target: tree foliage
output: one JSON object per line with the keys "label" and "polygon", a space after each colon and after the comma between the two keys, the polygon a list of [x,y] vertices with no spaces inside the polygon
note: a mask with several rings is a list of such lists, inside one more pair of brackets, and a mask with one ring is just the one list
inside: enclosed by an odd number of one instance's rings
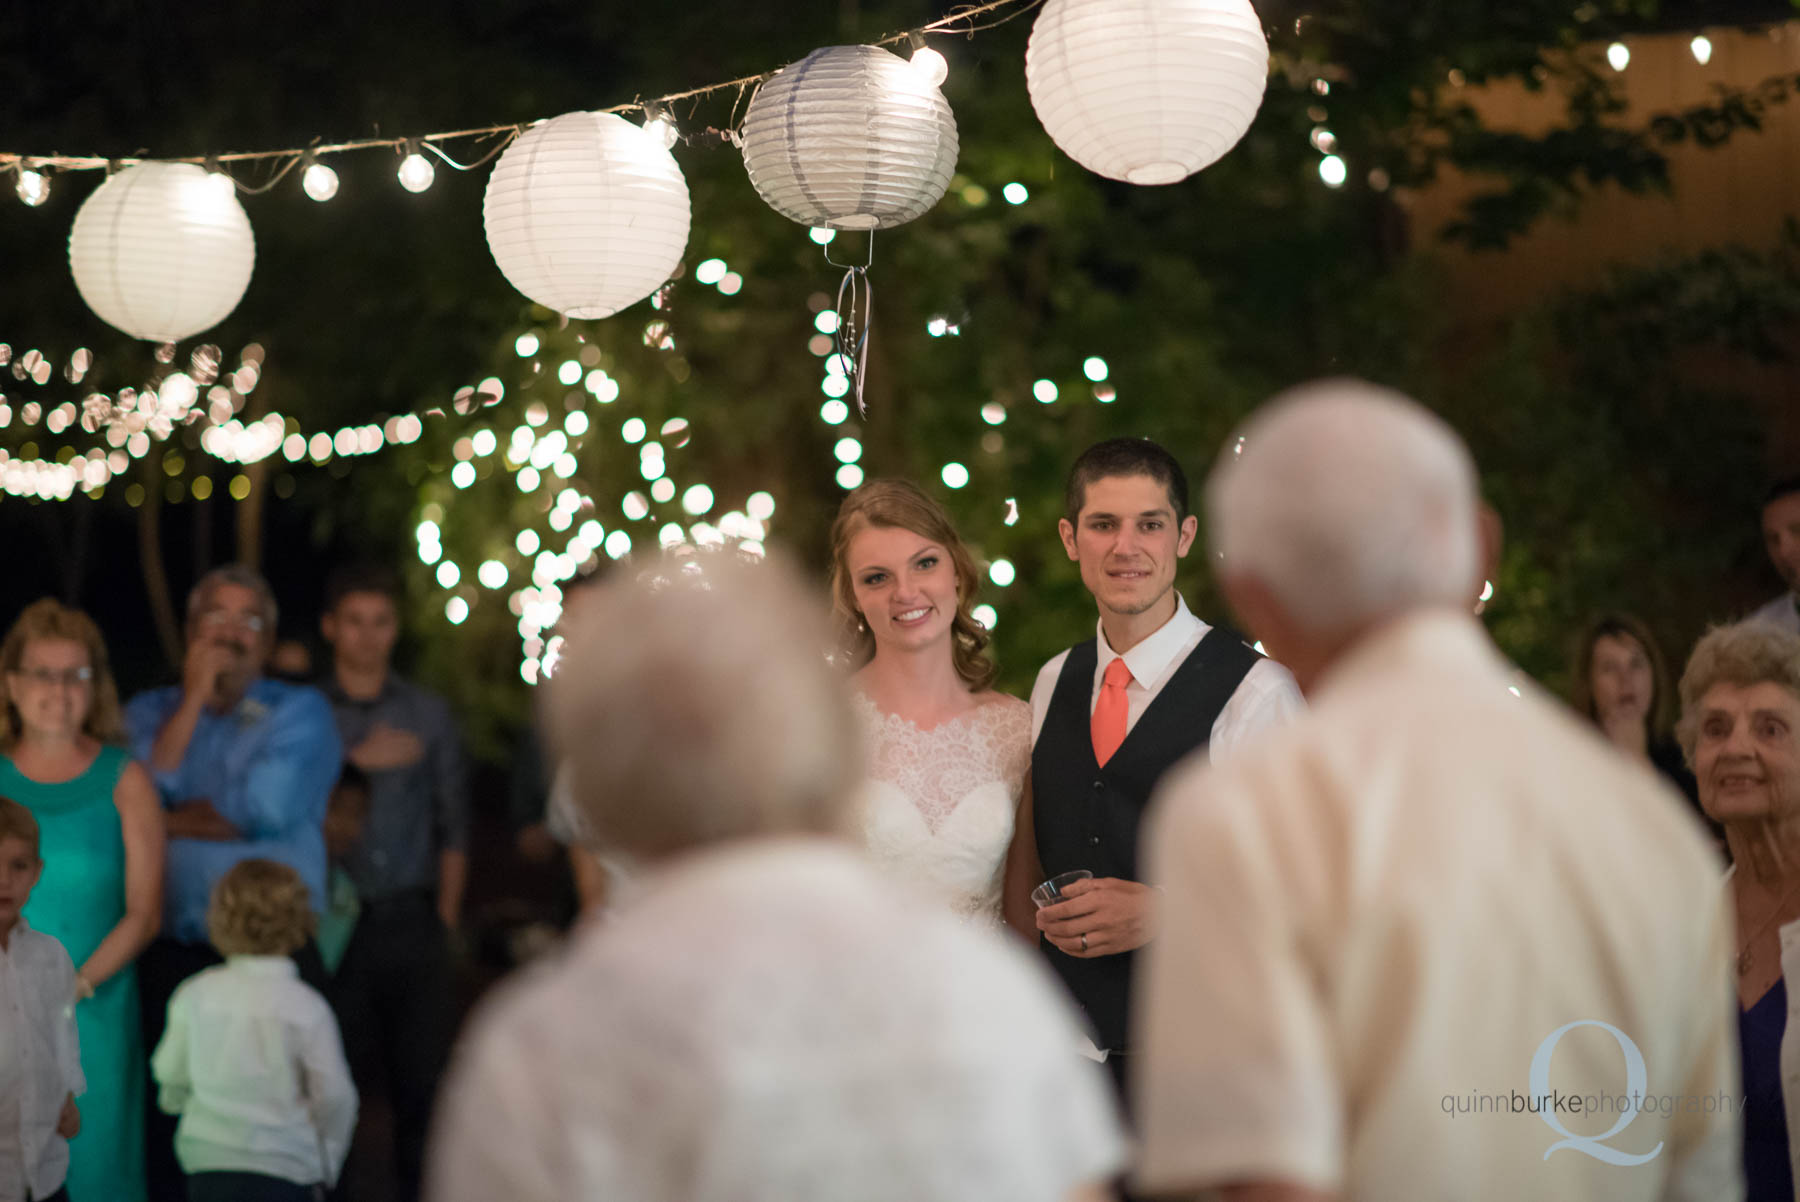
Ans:
{"label": "tree foliage", "polygon": [[[367,458],[271,472],[266,564],[296,611],[312,609],[322,563],[348,555],[402,556],[412,565],[413,639],[424,672],[476,715],[488,747],[527,710],[518,619],[506,602],[537,567],[516,536],[528,527],[551,549],[567,543],[545,512],[562,483],[523,492],[503,456],[514,429],[564,422],[571,393],[590,422],[570,481],[595,502],[579,519],[630,532],[641,555],[668,521],[692,524],[675,501],[632,520],[623,498],[648,487],[622,423],[690,422],[687,445],[665,450],[678,484],[707,483],[724,513],[761,488],[776,496],[775,533],[818,567],[839,488],[834,444],[856,436],[868,475],[908,475],[939,491],[985,560],[1010,559],[1016,582],[989,588],[1005,687],[1022,691],[1043,659],[1087,630],[1093,610],[1055,536],[1065,466],[1087,442],[1118,434],[1151,435],[1177,450],[1198,482],[1234,423],[1277,388],[1321,374],[1356,373],[1415,392],[1469,436],[1510,536],[1492,619],[1503,644],[1532,672],[1553,677],[1570,629],[1594,606],[1620,603],[1657,619],[1673,650],[1712,612],[1721,573],[1747,580],[1757,564],[1744,519],[1760,469],[1756,415],[1693,365],[1707,356],[1786,356],[1795,295],[1790,249],[1771,257],[1736,250],[1624,272],[1592,296],[1556,298],[1487,340],[1471,340],[1447,310],[1431,250],[1441,236],[1493,250],[1601,184],[1664,189],[1668,146],[1752,136],[1792,87],[1764,86],[1689,111],[1626,117],[1593,44],[1658,19],[1645,0],[1474,5],[1462,0],[1332,0],[1265,6],[1277,68],[1256,127],[1231,156],[1179,186],[1138,189],[1091,177],[1055,150],[1031,113],[1020,66],[1029,17],[967,39],[941,38],[963,145],[958,175],[941,206],[908,227],[875,236],[867,419],[822,420],[824,361],[807,347],[841,276],[803,231],[761,205],[719,129],[731,124],[733,93],[677,109],[690,143],[677,151],[693,195],[694,235],[666,305],[566,327],[513,293],[488,259],[479,221],[482,175],[448,171],[422,196],[400,192],[382,153],[345,157],[339,199],[316,206],[289,181],[246,203],[258,231],[258,272],[240,309],[208,341],[269,351],[259,401],[309,432],[437,408],[423,440]],[[939,15],[940,6],[905,1],[637,8],[503,0],[476,5],[374,7],[349,39],[295,5],[169,10],[152,23],[121,2],[1,18],[0,61],[18,85],[0,101],[1,126],[33,148],[179,153],[530,119],[764,70],[831,41],[865,40]],[[118,384],[150,371],[147,353],[102,330],[74,297],[59,247],[88,181],[64,177],[43,209],[7,208],[0,246],[25,286],[0,294],[0,338],[65,356],[91,345]],[[35,508],[0,500],[0,521],[65,550],[79,521],[92,524],[94,551],[14,584],[10,604],[52,587],[99,605],[149,672],[130,591],[133,517],[115,488],[101,500]],[[217,499],[164,506],[160,521],[177,585],[229,547],[230,505]],[[1509,79],[1566,97],[1561,121],[1540,134],[1486,128],[1465,89]],[[1484,183],[1448,230],[1412,230],[1402,201],[1451,166]],[[472,612],[457,626],[414,532],[435,520]],[[560,364],[589,352],[620,388],[611,404],[558,380]],[[450,482],[458,444],[486,427],[498,442],[468,489]],[[1323,187],[1311,135],[1327,127],[1352,171],[1343,190]],[[694,265],[717,256],[744,280],[734,297],[695,281]],[[1197,555],[1181,584],[1201,612],[1223,617]],[[493,376],[505,385],[500,403],[458,412],[456,392]],[[502,590],[467,583],[489,558],[508,568]],[[1101,357],[1114,398],[1103,402],[1083,368]],[[184,477],[209,465],[187,434]],[[939,483],[950,461],[970,471],[960,490]],[[665,322],[674,346],[644,340],[649,322]],[[840,261],[863,247],[847,234],[829,248]],[[1006,183],[1025,185],[1023,205],[1001,198]],[[516,352],[523,333],[540,338],[536,356]]]}

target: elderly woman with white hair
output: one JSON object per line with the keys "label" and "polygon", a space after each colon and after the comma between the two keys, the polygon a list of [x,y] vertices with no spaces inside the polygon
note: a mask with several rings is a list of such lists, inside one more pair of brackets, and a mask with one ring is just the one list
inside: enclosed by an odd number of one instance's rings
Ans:
{"label": "elderly woman with white hair", "polygon": [[634,1202],[911,1202],[1088,1198],[1123,1165],[1123,1144],[1101,1071],[1075,1055],[1077,1020],[1027,951],[900,892],[848,840],[861,755],[852,706],[822,654],[825,641],[809,597],[780,562],[747,568],[715,555],[704,568],[657,582],[607,584],[596,592],[551,689],[550,716],[587,837],[641,864],[631,899],[580,932],[563,961],[508,989],[476,1022],[442,1095],[428,1194],[439,1202],[563,1202],[576,1198]]}
{"label": "elderly woman with white hair", "polygon": [[1733,858],[1728,890],[1736,916],[1738,1025],[1744,1095],[1745,1173],[1749,1202],[1793,1202],[1795,1177],[1794,1154],[1800,1145],[1800,1028],[1792,1021],[1800,995],[1800,637],[1773,625],[1750,622],[1713,629],[1694,647],[1680,684],[1683,713],[1676,733],[1697,777],[1701,806],[1722,827]]}
{"label": "elderly woman with white hair", "polygon": [[[1740,1197],[1736,1116],[1672,1106],[1628,1114],[1628,1133],[1584,1113],[1542,1125],[1553,1092],[1614,1098],[1644,1084],[1620,1065],[1647,1064],[1658,1095],[1711,1098],[1736,1091],[1725,914],[1712,855],[1683,804],[1646,769],[1622,759],[1554,699],[1523,689],[1470,612],[1483,565],[1474,462],[1454,431],[1414,401],[1366,384],[1342,380],[1296,390],[1259,411],[1220,457],[1207,489],[1211,544],[1224,592],[1248,627],[1292,671],[1309,698],[1309,713],[1221,763],[1182,769],[1162,789],[1147,842],[1153,877],[1167,887],[1163,934],[1148,945],[1140,1007],[1142,1189],[1155,1194],[1215,1190],[1228,1202],[1375,1199],[1385,1202],[1515,1202],[1520,1198],[1713,1201]],[[1516,1096],[1529,1115],[1495,1114]]]}

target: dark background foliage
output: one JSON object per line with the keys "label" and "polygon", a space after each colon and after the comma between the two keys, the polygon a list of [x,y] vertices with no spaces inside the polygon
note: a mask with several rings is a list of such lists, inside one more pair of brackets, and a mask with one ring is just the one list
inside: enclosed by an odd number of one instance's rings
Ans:
{"label": "dark background foliage", "polygon": [[[1700,628],[1775,589],[1756,547],[1755,498],[1768,472],[1762,414],[1733,388],[1732,362],[1788,363],[1800,289],[1795,246],[1643,260],[1581,295],[1546,295],[1534,310],[1475,333],[1458,320],[1435,251],[1448,239],[1504,260],[1518,233],[1572,211],[1597,188],[1667,189],[1666,148],[1690,138],[1721,147],[1751,136],[1792,88],[1751,88],[1681,113],[1624,114],[1592,44],[1634,31],[1791,17],[1789,5],[1337,0],[1261,5],[1279,65],[1254,131],[1220,164],[1172,188],[1134,188],[1094,178],[1057,152],[1032,115],[1021,66],[1030,15],[972,38],[940,37],[962,141],[958,179],[933,213],[876,239],[868,417],[833,428],[819,419],[821,362],[806,350],[815,310],[839,278],[804,232],[760,204],[733,149],[705,129],[730,124],[733,94],[678,107],[695,219],[686,264],[661,314],[642,304],[609,321],[563,325],[513,292],[488,257],[479,214],[486,171],[449,171],[416,197],[396,186],[389,151],[339,156],[340,196],[315,205],[291,177],[244,203],[257,232],[257,273],[234,315],[197,341],[267,350],[255,405],[288,415],[307,433],[447,404],[458,388],[498,376],[507,399],[471,416],[448,411],[418,444],[321,465],[274,462],[257,478],[259,507],[234,504],[191,430],[145,461],[146,506],[127,505],[123,484],[62,504],[0,499],[0,537],[8,551],[0,615],[51,591],[93,608],[109,631],[127,686],[147,685],[170,671],[151,616],[143,540],[154,532],[175,599],[200,570],[236,555],[246,520],[298,633],[311,631],[327,566],[352,555],[409,563],[411,662],[462,704],[483,749],[495,755],[528,706],[506,595],[465,587],[475,611],[453,627],[413,534],[434,513],[463,572],[490,556],[522,570],[513,535],[545,514],[491,465],[469,490],[448,483],[455,439],[485,426],[505,441],[534,400],[559,413],[567,392],[544,374],[589,346],[623,389],[616,406],[597,407],[578,476],[605,527],[630,529],[641,554],[672,507],[633,524],[618,507],[637,479],[635,452],[609,436],[626,416],[692,423],[671,472],[712,486],[724,511],[758,488],[776,495],[775,535],[818,567],[836,500],[834,442],[857,435],[868,474],[912,475],[940,492],[983,557],[1012,560],[1017,582],[990,589],[1005,687],[1023,691],[1042,659],[1084,632],[1093,610],[1054,536],[1065,465],[1085,443],[1114,434],[1150,434],[1178,450],[1198,484],[1235,422],[1277,388],[1323,374],[1356,373],[1409,390],[1453,420],[1471,442],[1509,537],[1489,620],[1502,645],[1528,672],[1559,684],[1566,645],[1590,612],[1620,606],[1648,616],[1676,660]],[[12,5],[0,14],[0,150],[176,156],[523,121],[763,71],[835,41],[867,40],[941,16],[949,6],[896,0],[640,6],[493,0],[477,4]],[[58,176],[45,206],[0,205],[0,340],[64,360],[85,345],[102,365],[81,391],[143,382],[152,355],[87,313],[66,270],[66,230],[98,174]],[[1489,128],[1446,75],[1454,69],[1472,84],[1512,79],[1568,97],[1563,121],[1538,135]],[[1452,166],[1482,185],[1446,228],[1420,228],[1405,203]],[[1308,135],[1323,111],[1354,170],[1343,190],[1323,188]],[[746,281],[732,298],[694,282],[693,265],[716,255]],[[1200,612],[1223,617],[1197,554],[1181,584]],[[1118,399],[1103,404],[1081,370],[1087,355],[1105,358]],[[650,320],[669,322],[672,351],[644,345]],[[0,444],[77,445],[11,428]],[[950,461],[970,468],[964,489],[937,484]],[[196,472],[221,484],[207,501],[191,499]],[[513,351],[526,331],[545,345],[531,362]],[[1037,379],[1059,385],[1054,405],[1033,400]],[[1031,191],[1021,206],[999,196],[1015,180]],[[927,333],[934,316],[956,323],[955,337]]]}

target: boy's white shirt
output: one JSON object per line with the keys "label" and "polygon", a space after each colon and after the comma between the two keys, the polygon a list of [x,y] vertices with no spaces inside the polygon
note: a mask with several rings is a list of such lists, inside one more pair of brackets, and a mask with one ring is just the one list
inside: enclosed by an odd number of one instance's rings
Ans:
{"label": "boy's white shirt", "polygon": [[22,1202],[28,1191],[34,1198],[53,1194],[65,1184],[69,1161],[68,1142],[55,1133],[66,1098],[86,1092],[74,1019],[76,986],[74,962],[58,939],[34,930],[22,916],[9,934],[7,947],[0,950],[0,1202]]}
{"label": "boy's white shirt", "polygon": [[176,1156],[185,1172],[234,1171],[262,1173],[304,1184],[334,1184],[348,1151],[359,1105],[335,1020],[325,998],[298,978],[293,961],[286,956],[235,956],[186,980],[170,999],[167,1029],[151,1060],[152,1072],[160,1087],[159,1108],[181,1116],[176,1135]]}

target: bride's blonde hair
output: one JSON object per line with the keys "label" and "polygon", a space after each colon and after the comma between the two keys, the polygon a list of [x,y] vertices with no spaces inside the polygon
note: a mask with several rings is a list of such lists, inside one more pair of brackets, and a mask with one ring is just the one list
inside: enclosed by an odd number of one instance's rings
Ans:
{"label": "bride's blonde hair", "polygon": [[840,642],[854,669],[868,663],[875,654],[874,637],[857,606],[846,552],[853,537],[867,527],[904,529],[944,546],[954,567],[958,601],[951,632],[953,667],[972,693],[991,687],[998,669],[988,652],[989,634],[971,615],[980,581],[974,558],[943,507],[914,484],[899,479],[880,479],[864,483],[845,497],[831,531],[833,559],[831,589]]}

